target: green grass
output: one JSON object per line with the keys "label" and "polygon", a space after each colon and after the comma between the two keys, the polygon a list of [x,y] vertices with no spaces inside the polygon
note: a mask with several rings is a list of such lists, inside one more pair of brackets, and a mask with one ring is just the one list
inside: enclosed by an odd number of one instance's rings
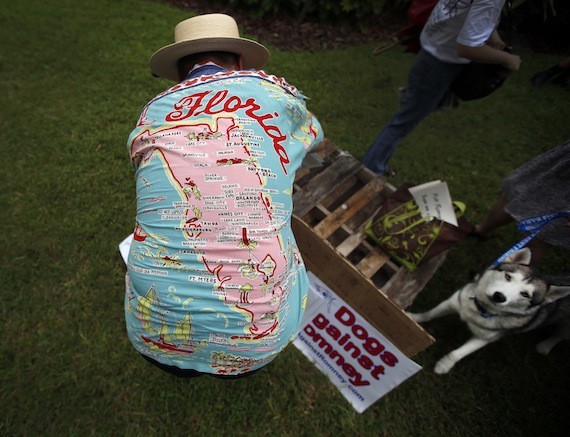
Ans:
{"label": "green grass", "polygon": [[[130,345],[123,324],[123,284],[125,270],[116,245],[132,230],[134,219],[134,182],[124,143],[144,103],[170,84],[150,76],[147,61],[154,50],[171,41],[173,25],[188,15],[165,5],[141,0],[57,0],[2,2],[0,37],[1,152],[0,235],[1,254],[0,347],[0,435],[266,435],[554,435],[568,429],[570,421],[563,411],[568,402],[570,343],[561,344],[546,358],[533,351],[541,333],[533,333],[496,343],[461,362],[448,376],[439,377],[430,370],[437,359],[469,335],[455,317],[426,325],[438,342],[414,359],[426,368],[359,416],[339,393],[294,347],[290,347],[264,371],[250,378],[229,382],[206,378],[184,381],[159,372],[141,359]],[[556,57],[522,51],[523,67],[491,98],[462,104],[459,110],[433,114],[400,146],[392,162],[399,175],[393,183],[407,181],[419,183],[438,178],[449,182],[453,197],[467,202],[469,219],[480,219],[497,195],[501,179],[516,166],[570,137],[570,101],[568,91],[551,85],[537,91],[528,84],[533,73],[558,61]],[[371,56],[372,46],[315,53],[284,53],[274,49],[267,71],[285,77],[311,97],[309,106],[320,118],[328,137],[359,158],[398,104],[395,89],[403,84],[413,56],[396,49],[379,56]],[[484,244],[468,241],[458,245],[415,303],[415,309],[424,309],[445,297],[469,278],[467,272],[489,263],[520,236],[511,226]],[[556,249],[544,262],[543,269],[551,273],[568,269],[568,252]]]}

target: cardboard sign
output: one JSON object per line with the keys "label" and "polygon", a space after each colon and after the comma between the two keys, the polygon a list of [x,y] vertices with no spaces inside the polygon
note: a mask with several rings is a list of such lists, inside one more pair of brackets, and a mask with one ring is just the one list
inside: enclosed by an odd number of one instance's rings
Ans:
{"label": "cardboard sign", "polygon": [[300,351],[322,371],[359,413],[363,411],[384,395],[420,370],[420,366],[408,358],[311,272],[309,272],[310,285],[308,303],[300,329],[293,343]]}

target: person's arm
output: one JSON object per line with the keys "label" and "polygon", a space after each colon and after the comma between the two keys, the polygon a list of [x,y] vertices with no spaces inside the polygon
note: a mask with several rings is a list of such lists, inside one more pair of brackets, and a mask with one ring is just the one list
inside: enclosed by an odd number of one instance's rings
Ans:
{"label": "person's arm", "polygon": [[457,47],[456,51],[458,56],[474,62],[494,64],[500,65],[509,72],[514,72],[519,69],[521,60],[519,56],[508,53],[503,50],[506,45],[500,36],[497,30],[500,19],[501,12],[497,5],[485,0],[478,1],[474,0],[469,8],[468,15],[457,39]]}
{"label": "person's arm", "polygon": [[457,50],[458,56],[468,59],[471,61],[483,63],[496,64],[503,66],[507,70],[511,72],[519,71],[521,61],[520,57],[498,49],[494,48],[487,44],[483,44],[482,46],[475,47],[471,47],[459,44],[458,43]]}
{"label": "person's arm", "polygon": [[489,38],[486,42],[486,44],[496,49],[500,50],[504,50],[507,45],[506,44],[502,39],[500,35],[496,29],[492,32],[492,33]]}

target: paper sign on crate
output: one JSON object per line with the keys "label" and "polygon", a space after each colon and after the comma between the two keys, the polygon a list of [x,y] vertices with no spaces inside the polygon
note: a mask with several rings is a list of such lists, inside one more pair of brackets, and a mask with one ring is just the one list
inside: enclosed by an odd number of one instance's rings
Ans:
{"label": "paper sign on crate", "polygon": [[351,404],[357,412],[361,413],[385,394],[419,371],[421,367],[401,353],[397,348],[312,273],[309,272],[310,284],[308,302],[303,321],[294,343],[297,348],[325,374]]}
{"label": "paper sign on crate", "polygon": [[434,217],[458,227],[458,223],[453,204],[447,183],[440,180],[435,180],[427,183],[408,188],[410,193],[419,207],[422,217]]}

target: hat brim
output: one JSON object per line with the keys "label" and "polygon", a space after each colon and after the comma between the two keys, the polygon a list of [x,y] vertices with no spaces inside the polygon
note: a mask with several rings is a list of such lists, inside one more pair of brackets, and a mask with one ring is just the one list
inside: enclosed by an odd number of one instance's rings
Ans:
{"label": "hat brim", "polygon": [[260,69],[265,66],[269,58],[269,52],[265,46],[252,40],[241,38],[215,37],[193,40],[181,41],[164,47],[155,52],[150,59],[150,68],[152,73],[157,76],[166,78],[177,82],[179,81],[178,70],[178,61],[185,56],[203,52],[220,51],[235,53],[242,56],[243,69]]}

